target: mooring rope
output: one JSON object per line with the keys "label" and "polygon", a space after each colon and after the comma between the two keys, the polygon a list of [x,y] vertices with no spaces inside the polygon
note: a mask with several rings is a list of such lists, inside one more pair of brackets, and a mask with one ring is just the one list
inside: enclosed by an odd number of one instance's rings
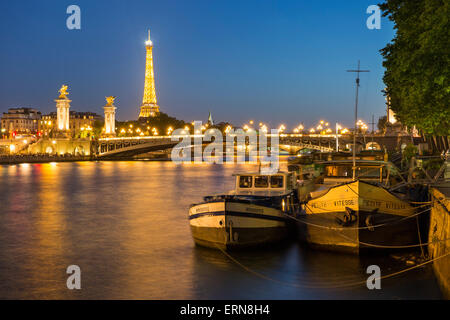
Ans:
{"label": "mooring rope", "polygon": [[418,234],[418,238],[420,245],[421,253],[423,259],[425,256],[422,244],[421,235],[420,231],[419,220],[418,215],[416,218],[416,223]]}
{"label": "mooring rope", "polygon": [[[428,204],[423,204],[425,205],[416,206],[418,207],[413,207],[414,210],[421,209],[419,208],[425,207],[430,205]],[[337,211],[329,209],[323,208],[319,208],[320,210],[328,212],[335,212]],[[307,203],[303,203],[305,204],[305,207],[307,207],[311,210],[312,210],[310,206],[309,207]],[[379,200],[372,199],[368,199],[368,200],[379,201]]]}
{"label": "mooring rope", "polygon": [[[450,240],[450,238],[424,243],[410,245],[398,246],[392,246],[373,244],[360,241],[361,240],[355,241],[355,240],[345,236],[343,233],[339,233],[342,237],[355,243],[359,243],[370,247],[390,249],[402,249],[420,247],[432,244]],[[286,215],[288,217],[302,223],[316,227],[326,228],[327,229],[335,231],[348,230],[367,229],[368,227],[345,228],[335,227],[328,227],[309,223],[300,219],[298,219],[292,216]],[[369,228],[374,228],[379,226],[383,226],[383,224],[380,225],[372,226]]]}
{"label": "mooring rope", "polygon": [[[417,201],[413,202],[414,201],[407,201],[408,203],[419,204],[423,204],[420,206],[414,207],[417,208],[431,204],[431,201],[425,201],[421,202]],[[347,186],[356,196],[360,197],[360,194],[348,185]],[[378,201],[378,199],[374,199],[368,198],[366,199]]]}
{"label": "mooring rope", "polygon": [[420,247],[440,242],[450,241],[450,238],[424,243],[409,245],[395,245],[397,246],[380,245],[371,243],[367,243],[359,240],[355,242],[355,240],[345,236],[344,234],[339,234],[343,237],[350,241],[361,244],[367,246],[376,248],[393,249],[403,249]]}
{"label": "mooring rope", "polygon": [[[347,237],[342,233],[339,234],[344,238],[353,242],[362,244],[369,247],[379,248],[386,249],[402,249],[415,248],[420,247],[423,255],[423,252],[422,247],[425,246],[435,243],[443,242],[446,241],[450,241],[450,238],[422,243],[421,239],[419,238],[420,243],[419,244],[415,244],[400,246],[389,246],[371,243],[365,242],[359,240],[357,241],[348,237]],[[345,230],[366,229],[365,227],[363,228],[340,228],[328,227],[327,229],[335,231]],[[311,224],[305,221],[303,221],[292,216],[286,215],[288,217],[302,223],[309,224],[315,227],[317,226],[320,227],[324,227],[319,225],[313,224]],[[376,226],[371,226],[371,228],[374,228],[378,226]]]}
{"label": "mooring rope", "polygon": [[[251,273],[260,278],[273,282],[287,286],[304,288],[319,289],[333,289],[346,288],[359,286],[368,282],[365,280],[354,282],[342,282],[341,284],[329,286],[330,285],[302,285],[295,283],[291,283],[282,281],[269,277],[246,266],[233,257],[219,246],[216,243],[216,247],[226,256],[233,262],[248,272]],[[448,253],[414,266],[405,269],[383,276],[377,277],[372,280],[380,280],[390,278],[423,266],[443,258],[450,255],[449,251]]]}
{"label": "mooring rope", "polygon": [[[432,209],[428,208],[424,210],[416,213],[412,215],[400,218],[401,219],[396,219],[392,221],[376,225],[363,227],[333,227],[322,225],[316,224],[309,222],[304,221],[302,220],[286,214],[286,216],[292,219],[296,220],[305,224],[321,228],[332,230],[355,230],[368,229],[385,226],[392,224],[398,223],[400,222],[419,215]],[[335,212],[336,211],[328,210],[331,212]],[[308,205],[305,206],[308,207]]]}
{"label": "mooring rope", "polygon": [[[430,205],[428,202],[421,205],[413,207],[411,207],[415,210],[419,209],[423,207],[429,206]],[[335,212],[335,210],[328,209],[324,208],[318,208],[321,210],[329,212]],[[378,201],[380,200],[378,199],[366,198],[367,200]],[[310,208],[310,210],[312,210],[310,206],[309,207],[307,203],[308,202],[304,203],[306,207]]]}

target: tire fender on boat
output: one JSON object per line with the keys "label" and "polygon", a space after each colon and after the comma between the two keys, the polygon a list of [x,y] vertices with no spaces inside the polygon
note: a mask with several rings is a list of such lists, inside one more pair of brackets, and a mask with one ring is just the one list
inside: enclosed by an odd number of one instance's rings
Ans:
{"label": "tire fender on boat", "polygon": [[373,219],[372,215],[368,215],[365,220],[365,223],[368,228],[369,231],[374,231],[373,223]]}
{"label": "tire fender on boat", "polygon": [[353,224],[353,223],[357,221],[357,217],[354,210],[348,207],[345,207],[345,214],[343,218],[344,218],[344,226],[348,226]]}
{"label": "tire fender on boat", "polygon": [[233,227],[233,222],[231,219],[228,223],[228,230],[229,240],[230,242],[234,242]]}
{"label": "tire fender on boat", "polygon": [[377,208],[373,210],[372,209],[372,214],[368,215],[365,220],[365,223],[368,228],[369,231],[373,231],[375,230],[374,227],[373,228],[375,217],[374,219],[374,214],[378,213],[378,208]]}

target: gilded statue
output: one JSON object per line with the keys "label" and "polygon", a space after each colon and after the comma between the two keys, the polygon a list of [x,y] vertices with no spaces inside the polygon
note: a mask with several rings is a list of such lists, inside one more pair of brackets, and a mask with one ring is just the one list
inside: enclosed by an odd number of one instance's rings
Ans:
{"label": "gilded statue", "polygon": [[107,105],[113,105],[114,103],[114,99],[115,101],[116,96],[107,96],[109,97],[105,97],[107,102]]}
{"label": "gilded statue", "polygon": [[68,93],[69,94],[67,91],[68,90],[68,86],[66,85],[62,85],[62,86],[59,91],[60,94],[59,99],[63,99],[67,98]]}

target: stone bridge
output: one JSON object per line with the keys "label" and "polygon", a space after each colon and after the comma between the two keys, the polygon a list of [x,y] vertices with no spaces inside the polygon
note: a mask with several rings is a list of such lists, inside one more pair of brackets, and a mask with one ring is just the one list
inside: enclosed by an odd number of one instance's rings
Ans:
{"label": "stone bridge", "polygon": [[[291,134],[281,134],[279,142],[280,148],[291,151],[296,152],[301,149],[306,148],[317,150],[324,152],[331,152],[336,150],[336,141],[338,141],[339,146],[339,150],[351,149],[353,144],[353,135],[339,135],[337,140],[335,135],[321,135],[313,134],[309,135]],[[397,151],[401,150],[402,145],[406,145],[410,143],[418,143],[421,138],[414,138],[405,135],[401,136],[360,135],[359,135],[356,137],[356,147],[357,151],[374,148],[372,149],[383,150],[385,148],[389,151]]]}
{"label": "stone bridge", "polygon": [[95,147],[97,154],[97,158],[124,158],[134,156],[136,155],[153,151],[158,151],[172,148],[179,142],[175,141],[172,141],[171,137],[161,136],[157,136],[155,137],[147,137],[111,138],[103,138],[99,139]]}
{"label": "stone bridge", "polygon": [[[146,137],[103,138],[95,142],[94,150],[96,151],[97,158],[116,158],[129,157],[147,152],[171,149],[181,141],[176,139],[173,142],[171,136],[150,136]],[[280,149],[295,153],[302,149],[306,148],[316,150],[323,152],[331,152],[336,150],[336,135],[317,135],[313,134],[309,135],[295,134],[280,134],[279,139],[279,143]],[[357,137],[357,150],[367,149],[369,146],[376,149],[399,150],[402,144],[407,144],[412,142],[412,137],[408,136],[392,136],[362,135]],[[352,147],[353,139],[351,135],[338,135],[339,150],[349,149]],[[270,147],[270,133],[268,136],[268,144]],[[209,140],[202,143],[209,144]],[[197,135],[196,137],[203,137],[203,135]],[[195,136],[190,136],[191,139]]]}

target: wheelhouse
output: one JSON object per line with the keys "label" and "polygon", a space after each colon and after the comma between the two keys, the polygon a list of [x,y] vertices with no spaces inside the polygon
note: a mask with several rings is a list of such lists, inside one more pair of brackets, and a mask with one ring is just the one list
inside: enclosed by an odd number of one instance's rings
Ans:
{"label": "wheelhouse", "polygon": [[236,179],[236,189],[235,187],[236,194],[247,195],[281,195],[294,191],[296,181],[293,173],[285,172],[279,172],[274,174],[247,173],[234,175]]}
{"label": "wheelhouse", "polygon": [[[390,176],[397,174],[397,170],[391,163],[382,161],[370,160],[362,160],[358,159],[356,162],[356,179],[371,182],[386,183]],[[346,182],[352,181],[353,173],[353,164],[352,160],[341,160],[337,161],[332,161],[318,162],[323,168],[323,184]]]}

